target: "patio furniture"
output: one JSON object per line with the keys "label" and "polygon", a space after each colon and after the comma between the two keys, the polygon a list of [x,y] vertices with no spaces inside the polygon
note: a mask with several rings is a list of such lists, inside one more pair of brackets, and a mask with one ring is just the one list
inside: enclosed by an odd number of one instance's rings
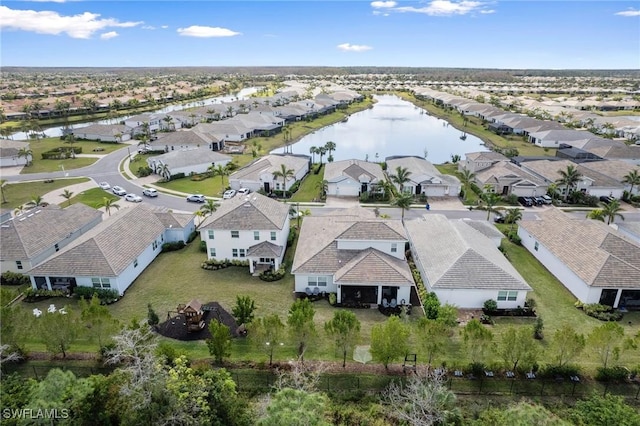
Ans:
{"label": "patio furniture", "polygon": [[529,372],[526,374],[526,378],[528,379],[532,379],[531,380],[536,378],[535,374],[533,372]]}
{"label": "patio furniture", "polygon": [[494,372],[492,371],[485,370],[484,373],[485,373],[485,377],[491,378],[494,377]]}
{"label": "patio furniture", "polygon": [[318,287],[314,287],[313,292],[313,296],[318,296],[320,292],[320,289]]}
{"label": "patio furniture", "polygon": [[305,290],[305,294],[306,292],[307,296],[311,296],[312,295],[312,291],[310,287],[306,287]]}
{"label": "patio furniture", "polygon": [[382,304],[384,308],[388,308],[389,306],[389,304],[386,298],[383,298],[382,300]]}
{"label": "patio furniture", "polygon": [[454,372],[454,376],[457,377],[463,377],[463,372],[460,370],[455,370]]}
{"label": "patio furniture", "polygon": [[397,307],[397,302],[395,298],[393,298],[390,303],[390,307],[393,308]]}
{"label": "patio furniture", "polygon": [[505,373],[507,378],[515,378],[515,373],[512,371],[508,371]]}

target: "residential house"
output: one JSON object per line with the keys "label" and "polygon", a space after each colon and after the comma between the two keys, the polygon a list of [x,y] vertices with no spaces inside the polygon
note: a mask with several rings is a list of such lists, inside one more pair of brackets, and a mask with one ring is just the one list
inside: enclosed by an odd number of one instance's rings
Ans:
{"label": "residential house", "polygon": [[[585,168],[595,171],[601,174],[612,178],[624,186],[625,191],[631,191],[631,185],[624,182],[625,177],[630,173],[634,171],[640,174],[640,166],[632,164],[623,160],[606,160],[602,161],[593,161],[582,163]],[[633,194],[640,194],[640,185],[634,185],[633,190]]]}
{"label": "residential house", "polygon": [[529,142],[541,147],[559,148],[561,144],[568,144],[573,146],[575,142],[584,141],[588,141],[597,137],[593,133],[586,131],[582,131],[567,129],[565,130],[549,130],[530,133],[528,137]]}
{"label": "residential house", "polygon": [[290,225],[289,205],[272,199],[256,192],[245,195],[239,195],[228,200],[224,200],[214,213],[207,217],[202,223],[199,228],[201,238],[206,244],[208,259],[225,260],[237,260],[248,261],[251,274],[258,270],[270,267],[277,270],[282,264],[286,248]]}
{"label": "residential house", "polygon": [[[556,182],[561,176],[560,171],[565,171],[569,166],[573,166],[581,175],[581,178],[573,190],[585,192],[590,195],[598,197],[603,196],[611,196],[615,198],[622,198],[624,189],[624,185],[615,179],[607,176],[594,170],[585,167],[585,163],[575,164],[568,160],[538,160],[522,162],[521,168],[542,179],[548,184]],[[564,197],[566,189],[563,185],[558,185],[558,189]]]}
{"label": "residential house", "polygon": [[[166,178],[183,172],[186,177],[192,174],[202,173],[206,172],[210,167],[225,166],[232,161],[231,157],[222,153],[205,149],[186,149],[188,150],[173,151],[157,156],[147,157],[147,165],[157,174]],[[164,170],[164,165],[168,166],[168,170]]]}
{"label": "residential house", "polygon": [[142,272],[161,253],[163,243],[187,241],[190,234],[195,231],[194,215],[159,210],[143,203],[121,210],[87,232],[44,262],[28,271],[33,288],[58,289],[72,290],[78,286],[117,290],[121,296]]}
{"label": "residential house", "polygon": [[476,173],[491,166],[492,165],[500,161],[508,161],[508,158],[502,154],[492,151],[486,151],[482,152],[465,153],[465,158],[458,162],[458,171],[468,170],[472,173]]}
{"label": "residential house", "polygon": [[132,128],[121,124],[92,124],[88,126],[73,129],[73,134],[76,139],[89,140],[102,142],[119,143],[125,142],[131,139],[132,132]]}
{"label": "residential house", "polygon": [[626,220],[622,222],[617,222],[610,225],[615,229],[617,229],[620,233],[629,238],[635,240],[640,245],[640,221],[630,221]]}
{"label": "residential house", "polygon": [[158,139],[148,144],[155,150],[163,150],[166,152],[177,150],[183,150],[205,148],[214,151],[218,151],[224,149],[224,141],[213,136],[205,131],[199,125],[190,130],[183,130],[166,133],[160,133]]}
{"label": "residential house", "polygon": [[499,161],[491,165],[491,166],[476,173],[474,180],[480,188],[490,188],[490,191],[500,194],[504,196],[512,194],[518,196],[537,196],[547,194],[548,183],[542,179],[509,161]]}
{"label": "residential house", "polygon": [[24,273],[33,267],[43,262],[48,258],[61,250],[101,222],[103,213],[79,202],[63,209],[55,205],[50,205],[46,207],[37,207],[1,223],[0,228],[0,272],[8,271]]}
{"label": "residential house", "polygon": [[145,122],[148,126],[148,133],[156,133],[162,129],[164,124],[163,120],[166,116],[166,114],[154,113],[143,113],[128,118],[124,120],[124,125],[125,125],[132,129],[132,135],[136,135],[144,133],[145,129]]}
{"label": "residential house", "polygon": [[640,243],[628,237],[602,222],[590,219],[574,219],[557,208],[552,208],[539,214],[540,220],[524,220],[520,222],[518,232],[524,247],[535,257],[579,300],[584,303],[598,303],[615,307],[640,308]]}
{"label": "residential house", "polygon": [[[288,191],[298,181],[302,180],[309,171],[310,157],[306,155],[280,154],[269,154],[238,170],[229,176],[229,185],[233,189],[247,188],[255,192],[262,190],[266,193],[270,193],[274,190],[282,191],[283,189]],[[273,172],[281,172],[283,164],[287,170],[293,170],[292,176],[286,179],[284,186],[282,177],[274,177]]]}
{"label": "residential house", "polygon": [[399,305],[411,303],[411,295],[414,284],[413,278],[405,257],[406,233],[400,220],[384,219],[371,217],[371,212],[359,213],[352,209],[348,215],[309,216],[303,219],[291,272],[295,277],[295,293],[336,293],[338,303],[358,302],[382,305],[386,303]]}
{"label": "residential house", "polygon": [[377,163],[367,162],[356,159],[325,163],[324,178],[328,183],[327,195],[336,196],[360,196],[360,194],[377,190],[377,186],[385,179],[381,166]]}
{"label": "residential house", "polygon": [[413,259],[426,287],[429,292],[435,292],[441,303],[447,303],[463,308],[481,309],[485,301],[491,299],[497,301],[499,308],[510,309],[524,306],[528,292],[532,289],[498,248],[501,240],[484,226],[469,220],[451,220],[440,214],[430,214],[418,219],[405,221]]}
{"label": "residential house", "polygon": [[32,157],[20,156],[19,154],[21,150],[28,151],[30,146],[28,142],[16,141],[6,139],[2,139],[0,142],[0,167],[25,166],[28,160],[32,160]]}
{"label": "residential house", "polygon": [[[413,156],[395,156],[385,158],[387,166],[387,175],[390,176],[395,174],[398,167],[406,168],[411,173],[408,177],[409,181],[403,185],[403,191],[416,195],[422,195],[438,197],[445,196],[459,196],[461,183],[456,177],[449,175],[441,174],[432,163],[421,157]],[[399,191],[399,185],[394,183],[394,184]]]}

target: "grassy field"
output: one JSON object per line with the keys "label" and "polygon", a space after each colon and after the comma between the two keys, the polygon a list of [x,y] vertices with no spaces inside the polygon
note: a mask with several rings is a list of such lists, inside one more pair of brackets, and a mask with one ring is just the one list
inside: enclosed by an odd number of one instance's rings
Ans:
{"label": "grassy field", "polygon": [[[117,196],[110,192],[104,190],[100,188],[92,188],[79,194],[75,194],[70,200],[70,204],[81,203],[85,204],[93,208],[98,208],[103,203],[103,199],[105,198],[113,200],[120,200],[121,198]],[[64,204],[66,205],[66,201]]]}
{"label": "grassy field", "polygon": [[[58,137],[35,140],[29,140],[30,148],[33,153],[33,161],[31,165],[22,169],[22,174],[53,172],[62,172],[62,165],[65,170],[75,169],[88,166],[96,162],[99,158],[89,157],[78,157],[74,159],[54,160],[46,160],[42,159],[42,153],[58,147],[63,147],[68,148],[72,146],[66,143]],[[97,154],[104,155],[125,147],[127,145],[119,144],[102,143],[90,141],[76,141],[72,147],[82,147],[83,154]],[[104,149],[99,152],[94,152],[93,149]]]}
{"label": "grassy field", "polygon": [[6,183],[3,188],[4,198],[7,202],[2,204],[2,208],[7,208],[14,209],[19,206],[29,202],[37,196],[42,196],[47,193],[67,186],[88,181],[88,178],[63,178],[61,179],[56,179],[52,182],[46,183],[43,181],[37,181],[17,183]]}
{"label": "grassy field", "polygon": [[318,185],[323,179],[324,175],[324,171],[322,171],[316,175],[311,171],[303,180],[297,192],[291,197],[290,202],[311,202],[312,200],[319,199],[320,195]]}
{"label": "grassy field", "polygon": [[[446,163],[444,164],[434,165],[439,172],[443,174],[447,174],[460,178],[461,174],[458,172],[457,165],[452,163]],[[466,188],[464,192],[465,197],[463,201],[464,205],[477,205],[479,198],[477,194],[472,190],[470,188]]]}

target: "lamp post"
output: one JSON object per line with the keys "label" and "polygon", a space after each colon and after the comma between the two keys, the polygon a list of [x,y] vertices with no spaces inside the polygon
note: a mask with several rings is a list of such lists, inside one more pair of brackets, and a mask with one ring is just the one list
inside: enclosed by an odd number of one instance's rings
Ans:
{"label": "lamp post", "polygon": [[127,145],[128,157],[129,161],[131,161],[130,147],[128,146]]}

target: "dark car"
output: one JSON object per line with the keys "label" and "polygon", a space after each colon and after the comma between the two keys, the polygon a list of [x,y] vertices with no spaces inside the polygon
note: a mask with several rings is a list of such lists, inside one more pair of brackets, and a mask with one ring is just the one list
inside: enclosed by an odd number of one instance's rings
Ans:
{"label": "dark car", "polygon": [[500,215],[499,213],[494,216],[494,222],[497,223],[505,223],[505,218],[501,213]]}
{"label": "dark car", "polygon": [[608,204],[615,200],[616,199],[610,196],[600,196],[599,199],[602,203],[607,204]]}
{"label": "dark car", "polygon": [[517,199],[520,204],[526,207],[531,207],[533,204],[532,200],[528,197],[518,197],[518,199]]}

